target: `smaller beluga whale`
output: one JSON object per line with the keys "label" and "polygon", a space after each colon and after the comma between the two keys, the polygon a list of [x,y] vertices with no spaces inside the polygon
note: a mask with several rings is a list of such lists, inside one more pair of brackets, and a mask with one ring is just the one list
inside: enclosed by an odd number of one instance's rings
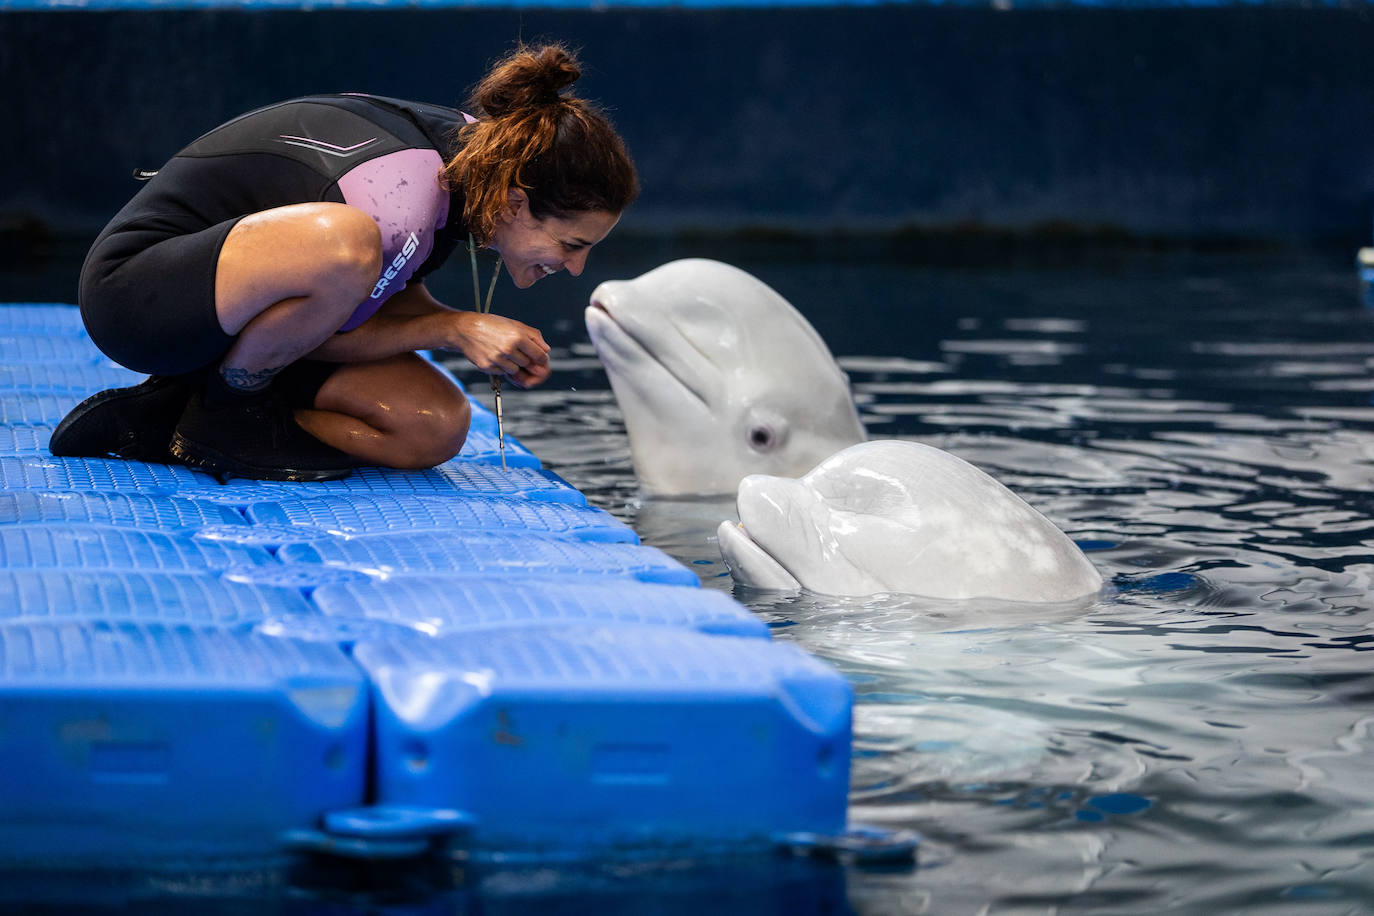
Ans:
{"label": "smaller beluga whale", "polygon": [[799,477],[831,454],[866,438],[847,380],[818,333],[784,297],[748,272],[712,259],[686,259],[669,262],[633,279],[608,281],[596,286],[584,315],[587,329],[625,420],[634,468],[642,491],[651,496],[678,497],[734,494],[742,477],[754,473]]}
{"label": "smaller beluga whale", "polygon": [[761,589],[803,590],[841,596],[899,593],[942,599],[991,599],[1016,602],[1066,602],[1095,595],[1104,585],[1099,573],[1070,538],[1034,508],[989,475],[955,455],[924,444],[905,440],[873,440],[838,451],[799,479],[761,475],[746,476],[740,483],[737,498],[738,524],[723,521],[717,530],[721,555],[739,585]]}

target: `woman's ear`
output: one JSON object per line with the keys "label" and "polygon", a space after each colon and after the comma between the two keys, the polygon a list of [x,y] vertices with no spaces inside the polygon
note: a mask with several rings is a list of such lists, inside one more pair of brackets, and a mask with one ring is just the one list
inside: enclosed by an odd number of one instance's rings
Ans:
{"label": "woman's ear", "polygon": [[507,191],[507,205],[502,214],[507,221],[512,220],[520,216],[528,207],[528,198],[524,190],[514,186]]}

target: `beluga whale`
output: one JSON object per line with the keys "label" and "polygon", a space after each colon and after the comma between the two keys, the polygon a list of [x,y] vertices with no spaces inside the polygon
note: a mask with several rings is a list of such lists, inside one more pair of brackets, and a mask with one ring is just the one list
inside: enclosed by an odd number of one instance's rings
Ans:
{"label": "beluga whale", "polygon": [[847,380],[818,333],[784,297],[744,270],[712,259],[686,259],[669,262],[634,279],[606,281],[594,289],[584,315],[588,332],[624,417],[634,468],[643,492],[651,496],[678,497],[734,494],[741,479],[751,473],[798,477],[837,451],[866,439]]}
{"label": "beluga whale", "polygon": [[720,553],[738,584],[753,588],[800,590],[843,596],[901,593],[941,599],[992,599],[1014,602],[1066,602],[1095,595],[1103,587],[1102,577],[1071,539],[1034,508],[989,475],[955,455],[921,443],[904,440],[873,440],[841,450],[798,479],[753,474],[741,480],[737,497],[738,524],[723,521],[717,530]]}

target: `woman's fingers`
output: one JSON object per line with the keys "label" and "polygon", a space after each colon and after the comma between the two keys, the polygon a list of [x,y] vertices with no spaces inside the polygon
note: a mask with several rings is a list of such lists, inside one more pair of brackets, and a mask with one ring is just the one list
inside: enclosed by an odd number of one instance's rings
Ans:
{"label": "woman's fingers", "polygon": [[501,357],[508,378],[518,384],[541,381],[549,374],[549,348],[538,331],[518,322],[510,321],[514,333]]}
{"label": "woman's fingers", "polygon": [[520,322],[500,316],[482,315],[477,327],[481,333],[470,336],[468,345],[463,348],[465,354],[478,369],[487,373],[502,375],[519,387],[528,387],[542,383],[551,373],[549,358],[550,348],[538,330]]}
{"label": "woman's fingers", "polygon": [[548,378],[551,373],[550,369],[546,364],[529,369],[522,369],[516,372],[506,374],[506,378],[514,384],[521,388],[529,388],[540,384]]}
{"label": "woman's fingers", "polygon": [[537,360],[547,361],[550,348],[536,329],[528,328],[529,334],[521,338],[518,345],[526,354]]}
{"label": "woman's fingers", "polygon": [[552,373],[547,354],[541,354],[542,358],[534,360],[522,353],[517,352],[509,355],[496,355],[488,366],[482,368],[490,373],[503,375],[513,383],[523,387],[535,386],[544,380]]}

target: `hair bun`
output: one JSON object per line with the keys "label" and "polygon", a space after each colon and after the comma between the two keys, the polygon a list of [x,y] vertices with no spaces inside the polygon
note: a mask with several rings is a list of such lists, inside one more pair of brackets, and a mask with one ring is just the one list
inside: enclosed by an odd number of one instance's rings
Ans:
{"label": "hair bun", "polygon": [[563,100],[562,90],[573,84],[581,75],[581,68],[573,54],[562,45],[551,44],[535,48],[521,47],[497,64],[477,86],[474,92],[475,102],[491,117],[500,117],[534,106],[558,104]]}

